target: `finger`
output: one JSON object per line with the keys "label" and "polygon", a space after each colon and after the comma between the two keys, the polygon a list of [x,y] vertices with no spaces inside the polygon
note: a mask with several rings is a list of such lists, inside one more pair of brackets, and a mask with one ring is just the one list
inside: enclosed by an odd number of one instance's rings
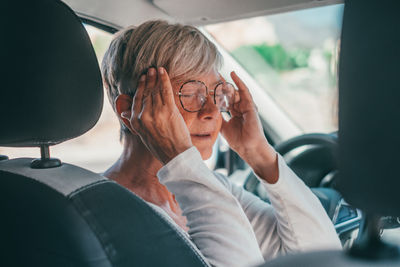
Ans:
{"label": "finger", "polygon": [[137,89],[133,99],[132,112],[135,114],[139,114],[139,113],[142,109],[143,100],[143,96],[145,87],[146,79],[146,75],[144,74],[140,77]]}
{"label": "finger", "polygon": [[161,95],[161,79],[159,76],[158,71],[156,71],[154,76],[156,77],[156,82],[152,91],[151,90],[151,95],[153,106],[153,110],[154,110],[163,106],[163,101]]}
{"label": "finger", "polygon": [[145,95],[150,95],[153,91],[155,89],[157,76],[156,73],[155,69],[152,66],[148,71],[146,77],[146,91]]}
{"label": "finger", "polygon": [[230,115],[233,117],[240,117],[242,114],[243,113],[238,110],[240,110],[238,106],[238,104],[234,104],[230,110],[229,111]]}
{"label": "finger", "polygon": [[[157,109],[162,107],[163,105],[163,100],[161,94],[162,87],[161,86],[161,80],[158,76],[157,79],[157,81],[155,86],[154,89],[151,94],[153,107],[153,111],[155,111]],[[159,75],[160,74],[156,75],[159,76]]]}
{"label": "finger", "polygon": [[172,87],[169,77],[168,73],[166,72],[165,68],[161,67],[159,69],[159,75],[161,79],[161,96],[164,104],[169,105],[175,105],[173,88]]}
{"label": "finger", "polygon": [[240,101],[243,99],[248,101],[253,102],[253,100],[248,88],[247,87],[244,83],[237,75],[234,71],[232,73],[231,71],[231,76],[236,85],[237,85],[240,99]]}
{"label": "finger", "polygon": [[234,102],[235,103],[241,102],[240,101],[240,96],[239,92],[235,89]]}
{"label": "finger", "polygon": [[143,114],[147,113],[148,114],[152,114],[153,112],[153,102],[152,95],[151,93],[143,97],[143,106],[141,112],[141,117],[143,117]]}

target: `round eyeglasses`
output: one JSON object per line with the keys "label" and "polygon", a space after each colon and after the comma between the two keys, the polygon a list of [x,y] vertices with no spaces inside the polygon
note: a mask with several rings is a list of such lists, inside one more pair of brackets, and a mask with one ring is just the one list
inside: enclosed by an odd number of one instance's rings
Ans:
{"label": "round eyeglasses", "polygon": [[225,112],[229,110],[230,106],[233,105],[235,93],[235,88],[232,84],[225,82],[221,82],[217,84],[213,90],[209,90],[203,81],[191,80],[182,84],[178,93],[179,99],[184,110],[190,112],[197,112],[201,110],[204,106],[206,102],[208,94],[213,93],[214,103],[221,112]]}

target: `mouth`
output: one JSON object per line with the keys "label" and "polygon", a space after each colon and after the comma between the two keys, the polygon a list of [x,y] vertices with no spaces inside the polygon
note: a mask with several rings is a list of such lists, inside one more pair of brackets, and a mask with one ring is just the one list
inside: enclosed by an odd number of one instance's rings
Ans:
{"label": "mouth", "polygon": [[206,140],[211,138],[211,133],[200,133],[196,134],[191,134],[191,137],[197,139],[202,140]]}

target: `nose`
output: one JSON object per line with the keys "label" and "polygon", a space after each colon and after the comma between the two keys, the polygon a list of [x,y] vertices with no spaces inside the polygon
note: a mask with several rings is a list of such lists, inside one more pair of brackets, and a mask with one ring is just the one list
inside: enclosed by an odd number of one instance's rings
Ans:
{"label": "nose", "polygon": [[199,115],[200,119],[207,120],[215,119],[218,115],[219,114],[219,110],[215,104],[211,95],[208,95],[206,99],[206,101],[202,109],[198,112],[198,117]]}

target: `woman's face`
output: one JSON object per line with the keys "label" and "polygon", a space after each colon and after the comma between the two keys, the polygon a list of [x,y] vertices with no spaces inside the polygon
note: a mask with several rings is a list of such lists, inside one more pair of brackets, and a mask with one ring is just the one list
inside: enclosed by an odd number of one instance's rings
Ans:
{"label": "woman's face", "polygon": [[[190,132],[192,143],[200,151],[203,160],[210,158],[212,154],[213,145],[217,138],[221,128],[222,120],[222,116],[214,102],[212,94],[208,96],[205,104],[201,110],[197,112],[189,112],[184,110],[177,94],[179,91],[182,83],[172,83],[175,94],[175,102]],[[217,72],[213,71],[205,75],[194,77],[188,77],[188,80],[193,80],[202,81],[207,86],[209,90],[213,90],[218,83],[221,82],[221,78]]]}

